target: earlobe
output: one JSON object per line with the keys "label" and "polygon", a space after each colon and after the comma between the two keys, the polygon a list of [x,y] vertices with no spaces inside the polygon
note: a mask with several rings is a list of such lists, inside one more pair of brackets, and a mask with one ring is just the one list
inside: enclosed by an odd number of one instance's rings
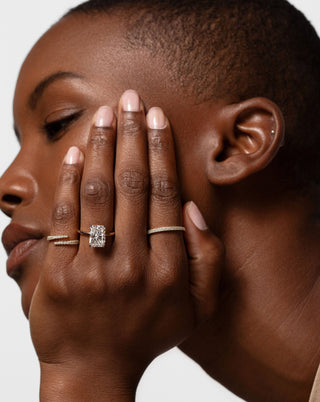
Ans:
{"label": "earlobe", "polygon": [[270,164],[273,159],[282,145],[284,140],[284,120],[281,112],[277,105],[271,101],[265,98],[253,98],[240,103],[224,106],[218,115],[215,133],[218,137],[218,146],[212,151],[208,162],[208,166],[207,170],[210,182],[217,185],[228,185],[236,183],[253,174],[263,169]]}

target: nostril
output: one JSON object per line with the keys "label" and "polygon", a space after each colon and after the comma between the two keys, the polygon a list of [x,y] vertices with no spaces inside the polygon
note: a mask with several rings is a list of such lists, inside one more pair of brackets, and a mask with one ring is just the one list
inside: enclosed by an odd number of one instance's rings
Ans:
{"label": "nostril", "polygon": [[8,204],[15,205],[20,204],[22,200],[21,199],[20,197],[13,195],[7,194],[2,197],[2,201]]}

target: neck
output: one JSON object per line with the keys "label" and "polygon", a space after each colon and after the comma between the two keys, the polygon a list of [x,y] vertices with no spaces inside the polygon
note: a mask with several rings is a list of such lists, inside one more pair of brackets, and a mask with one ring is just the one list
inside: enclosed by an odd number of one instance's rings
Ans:
{"label": "neck", "polygon": [[294,199],[290,196],[279,198],[273,193],[269,200],[266,194],[262,197],[264,202],[249,205],[246,197],[236,196],[237,203],[235,207],[227,206],[222,214],[223,229],[219,232],[226,246],[227,257],[225,270],[222,279],[220,308],[215,319],[198,333],[182,347],[190,356],[200,363],[207,372],[234,392],[247,400],[262,401],[307,401],[320,358],[320,317],[318,313],[320,302],[320,252],[319,248],[320,224],[315,217],[315,212],[310,202],[305,199]]}

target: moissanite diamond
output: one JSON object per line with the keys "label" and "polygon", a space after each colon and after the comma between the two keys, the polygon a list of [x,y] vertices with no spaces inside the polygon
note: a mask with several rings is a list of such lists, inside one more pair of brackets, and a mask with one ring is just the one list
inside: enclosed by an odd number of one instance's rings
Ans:
{"label": "moissanite diamond", "polygon": [[90,226],[90,230],[89,245],[92,247],[105,247],[106,239],[106,230],[105,226],[101,225],[92,225]]}

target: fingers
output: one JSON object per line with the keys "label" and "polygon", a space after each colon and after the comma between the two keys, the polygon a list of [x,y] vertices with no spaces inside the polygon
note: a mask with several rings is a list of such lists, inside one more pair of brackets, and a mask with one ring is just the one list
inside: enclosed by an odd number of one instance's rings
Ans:
{"label": "fingers", "polygon": [[185,237],[189,259],[189,267],[190,289],[192,295],[195,303],[196,316],[198,323],[203,321],[211,317],[215,310],[217,301],[218,289],[221,271],[224,261],[224,248],[222,242],[210,232],[199,209],[192,201],[185,205],[183,213],[184,220],[184,224],[186,228]]}
{"label": "fingers", "polygon": [[[80,150],[76,147],[71,147],[66,155],[60,174],[56,193],[52,219],[51,236],[67,236],[67,239],[61,239],[60,241],[78,240],[78,234],[77,232],[79,223],[79,191],[84,157]],[[78,249],[78,245],[54,245],[54,242],[52,241],[49,248],[49,258],[51,257],[54,262],[58,250],[62,260],[67,263],[72,260],[77,253]]]}
{"label": "fingers", "polygon": [[[173,226],[181,226],[182,222],[180,196],[179,196],[174,145],[170,126],[168,121],[162,110],[157,107],[150,109],[147,116],[148,130],[148,142],[150,175],[151,179],[150,194],[149,227],[153,228]],[[160,251],[165,249],[176,250],[177,246],[183,244],[183,236],[182,232],[165,232],[150,236],[150,242],[152,249]]]}
{"label": "fingers", "polygon": [[145,245],[146,241],[147,214],[148,206],[148,191],[149,179],[147,149],[147,143],[145,123],[143,108],[139,97],[135,91],[127,90],[122,97],[119,106],[116,159],[115,172],[116,194],[115,228],[116,236],[116,242],[124,244],[127,248],[134,244]]}
{"label": "fingers", "polygon": [[[114,222],[114,181],[113,177],[115,140],[116,136],[115,131],[116,122],[112,108],[104,106],[99,108],[95,116],[89,137],[88,142],[81,186],[81,231],[90,232],[90,225],[102,225],[106,227],[106,232],[113,232]],[[88,253],[88,238],[81,237],[80,249]]]}

